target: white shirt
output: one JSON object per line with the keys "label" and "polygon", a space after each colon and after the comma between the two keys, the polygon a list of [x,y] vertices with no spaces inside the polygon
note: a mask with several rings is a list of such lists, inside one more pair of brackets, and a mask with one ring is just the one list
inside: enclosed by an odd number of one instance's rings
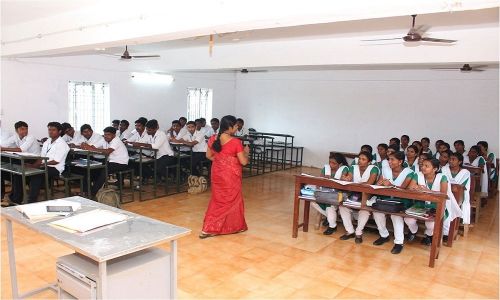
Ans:
{"label": "white shirt", "polygon": [[[190,137],[188,136],[192,135],[187,130],[184,132],[179,132],[175,138],[176,140],[180,140],[191,141]],[[191,151],[191,148],[187,146],[180,146],[179,149],[180,151],[187,152]]]}
{"label": "white shirt", "polygon": [[151,143],[153,149],[157,149],[158,150],[157,154],[157,158],[160,158],[165,155],[174,156],[174,153],[170,146],[170,144],[165,133],[165,132],[162,131],[158,129],[154,135],[150,137],[150,145]]}
{"label": "white shirt", "polygon": [[89,140],[83,136],[82,135],[81,143],[83,143],[84,142],[97,148],[101,148],[104,146],[105,142],[104,138],[100,135],[94,132],[93,133]]}
{"label": "white shirt", "polygon": [[66,134],[61,138],[68,144],[72,143],[73,144],[78,145],[81,143],[82,137],[79,131],[74,131],[73,137],[72,137],[67,134]]}
{"label": "white shirt", "polygon": [[40,145],[36,138],[30,135],[25,136],[23,139],[20,139],[18,134],[13,134],[9,139],[7,143],[15,146],[16,147],[20,148],[22,152],[31,153],[36,155],[40,154]]}
{"label": "white shirt", "polygon": [[248,135],[248,133],[245,128],[242,128],[242,129],[235,132],[234,136],[240,137],[243,136]]}
{"label": "white shirt", "polygon": [[121,141],[119,137],[115,136],[115,138],[109,142],[105,142],[103,146],[104,149],[111,149],[115,150],[110,153],[108,158],[109,162],[127,165],[129,160],[129,157],[127,149],[123,142]]}
{"label": "white shirt", "polygon": [[64,171],[65,167],[65,163],[67,155],[70,149],[61,136],[53,142],[49,137],[43,144],[41,152],[41,156],[49,157],[47,161],[55,161],[58,163],[54,165],[48,165],[48,167],[52,167],[57,169],[60,175]]}
{"label": "white shirt", "polygon": [[129,139],[133,134],[129,128],[128,127],[125,131],[121,132],[117,131],[119,132],[119,139],[121,140],[125,139]]}
{"label": "white shirt", "polygon": [[212,127],[210,126],[204,126],[206,127],[202,127],[201,130],[204,130],[204,135],[209,138],[210,137],[215,134],[215,133]]}
{"label": "white shirt", "polygon": [[[126,141],[133,142],[142,142],[139,140],[143,140],[146,136],[149,140],[148,134],[147,134],[145,129],[142,134],[139,134],[135,129],[134,131],[130,137],[126,139],[128,140]],[[146,143],[145,141],[144,143]]]}
{"label": "white shirt", "polygon": [[188,132],[186,124],[184,127],[182,127],[177,135],[178,136],[182,136],[186,134]]}
{"label": "white shirt", "polygon": [[201,129],[200,131],[196,131],[192,134],[188,132],[187,134],[182,137],[183,140],[189,142],[197,141],[198,143],[192,147],[193,152],[206,152],[207,150],[207,145],[204,134],[205,134]]}

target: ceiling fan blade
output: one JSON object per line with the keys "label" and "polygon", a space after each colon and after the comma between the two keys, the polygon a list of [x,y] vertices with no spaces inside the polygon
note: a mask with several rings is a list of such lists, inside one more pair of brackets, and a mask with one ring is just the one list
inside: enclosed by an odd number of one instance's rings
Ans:
{"label": "ceiling fan blade", "polygon": [[360,40],[363,41],[375,41],[390,40],[394,40],[403,39],[400,37],[396,38],[386,38],[378,39],[374,39]]}
{"label": "ceiling fan blade", "polygon": [[424,24],[418,26],[413,30],[416,32],[420,34],[421,35],[422,35],[428,31],[431,27],[431,26]]}
{"label": "ceiling fan blade", "polygon": [[453,43],[457,41],[457,40],[440,39],[434,38],[423,37],[421,40],[423,41],[432,42],[449,43]]}
{"label": "ceiling fan blade", "polygon": [[251,73],[256,72],[268,72],[268,70],[250,70],[247,72],[253,72]]}
{"label": "ceiling fan blade", "polygon": [[161,56],[159,55],[133,55],[130,57],[135,58],[158,58]]}
{"label": "ceiling fan blade", "polygon": [[470,71],[481,72],[486,70],[474,68]]}
{"label": "ceiling fan blade", "polygon": [[476,65],[478,66],[473,66],[474,69],[479,69],[488,67],[488,65]]}

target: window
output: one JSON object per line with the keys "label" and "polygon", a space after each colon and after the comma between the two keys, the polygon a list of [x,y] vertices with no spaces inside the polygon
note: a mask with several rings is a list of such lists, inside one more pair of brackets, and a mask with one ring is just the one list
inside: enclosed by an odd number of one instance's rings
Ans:
{"label": "window", "polygon": [[73,127],[79,130],[80,126],[84,124],[90,124],[95,132],[99,133],[110,124],[110,99],[109,84],[105,83],[83,82],[78,82],[70,81],[68,85],[69,103],[69,116],[68,120]]}
{"label": "window", "polygon": [[187,119],[191,121],[202,117],[208,120],[212,119],[212,98],[213,90],[206,88],[188,88],[187,93]]}

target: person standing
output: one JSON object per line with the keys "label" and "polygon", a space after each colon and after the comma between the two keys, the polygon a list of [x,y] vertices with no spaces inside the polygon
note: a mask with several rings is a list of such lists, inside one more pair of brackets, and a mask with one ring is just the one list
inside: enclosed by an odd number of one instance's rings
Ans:
{"label": "person standing", "polygon": [[203,239],[212,236],[242,232],[248,229],[244,216],[244,205],[242,191],[242,167],[248,163],[249,146],[244,147],[239,139],[233,137],[238,130],[237,122],[234,116],[228,115],[221,118],[219,133],[211,137],[208,143],[207,158],[212,161],[211,182],[211,186],[212,192],[210,201],[205,215],[203,227],[199,237]]}

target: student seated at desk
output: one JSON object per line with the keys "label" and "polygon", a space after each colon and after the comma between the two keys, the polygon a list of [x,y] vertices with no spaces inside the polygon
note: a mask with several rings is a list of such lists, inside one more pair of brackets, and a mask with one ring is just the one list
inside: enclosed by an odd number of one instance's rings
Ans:
{"label": "student seated at desk", "polygon": [[[389,156],[397,152],[398,146],[394,144],[393,145],[389,145],[387,150],[386,153],[386,159],[382,160],[377,166],[379,166],[380,172],[381,174],[385,172],[390,172],[391,169],[389,165]],[[406,163],[406,162],[404,162],[403,165],[404,168]]]}
{"label": "student seated at desk", "polygon": [[212,127],[207,125],[206,123],[206,119],[204,118],[200,118],[199,120],[201,123],[201,129],[203,132],[206,139],[210,138],[213,134],[214,136],[214,131]]}
{"label": "student seated at desk", "polygon": [[119,131],[117,131],[118,135],[118,136],[121,141],[126,140],[132,136],[131,130],[129,128],[129,124],[128,120],[121,120],[119,126]]}
{"label": "student seated at desk", "polygon": [[[147,118],[143,117],[139,117],[138,120],[137,119],[134,123],[138,123],[137,122],[139,119],[142,125],[142,123],[145,124],[146,124],[148,120]],[[137,133],[137,129],[135,128],[129,133],[131,133],[131,137]]]}
{"label": "student seated at desk", "polygon": [[236,124],[238,129],[234,134],[235,137],[244,137],[248,135],[248,133],[244,127],[244,120],[241,118],[237,118]]}
{"label": "student seated at desk", "polygon": [[485,141],[480,141],[477,143],[477,147],[478,145],[480,151],[480,155],[486,160],[486,165],[490,167],[490,172],[489,177],[491,180],[495,180],[497,176],[496,171],[496,157],[494,153],[488,151],[488,143]]}
{"label": "student seated at desk", "polygon": [[434,158],[435,158],[439,160],[441,153],[442,152],[447,151],[451,151],[450,149],[450,145],[447,143],[443,141],[441,141],[437,147],[439,147],[436,149],[438,149],[434,156]]}
{"label": "student seated at desk", "polygon": [[175,141],[180,142],[186,145],[192,146],[192,156],[191,163],[192,175],[196,176],[200,176],[200,172],[198,168],[201,161],[205,160],[206,157],[207,145],[205,138],[205,133],[201,126],[201,121],[199,121],[197,125],[194,121],[189,121],[186,125],[188,133],[182,136],[180,140]]}
{"label": "student seated at desk", "polygon": [[[395,186],[403,189],[407,188],[413,177],[413,172],[411,169],[402,167],[405,159],[404,152],[399,151],[389,155],[389,163],[390,169],[382,170],[382,175],[376,185],[391,186]],[[403,217],[395,215],[391,215],[391,218],[394,230],[394,245],[391,251],[392,254],[398,254],[403,250],[404,236],[404,222]],[[382,212],[373,212],[373,216],[378,228],[380,236],[373,244],[376,245],[381,245],[389,241],[389,233],[386,227],[386,213]],[[380,197],[382,199],[389,199],[395,201],[403,202],[406,208],[411,205],[411,200],[394,198]]]}
{"label": "student seated at desk", "polygon": [[488,177],[489,177],[487,173],[486,161],[484,157],[480,156],[480,148],[477,146],[472,146],[469,151],[468,154],[469,161],[469,165],[476,167],[478,167],[482,169],[481,181],[481,191],[482,197],[486,197],[488,193]]}
{"label": "student seated at desk", "polygon": [[[156,155],[157,167],[157,174],[161,176],[165,176],[166,172],[166,167],[171,165],[175,165],[177,161],[175,157],[174,158],[174,153],[171,147],[166,134],[161,130],[159,130],[159,125],[157,120],[153,119],[146,122],[146,131],[150,138],[150,143],[138,142],[132,142],[131,144],[135,147],[143,147],[158,150]],[[144,178],[152,177],[153,171],[150,165],[145,165],[143,170]]]}
{"label": "student seated at desk", "polygon": [[29,135],[28,124],[23,121],[17,121],[14,126],[16,133],[11,136],[5,143],[10,147],[2,147],[1,150],[3,151],[18,152],[22,152],[31,153],[37,155],[40,153],[40,145],[37,140],[34,136]]}
{"label": "student seated at desk", "polygon": [[421,151],[423,153],[429,153],[432,157],[432,152],[429,147],[430,143],[430,139],[427,137],[425,137],[421,139],[422,148]]}
{"label": "student seated at desk", "polygon": [[[467,154],[467,152],[465,150],[465,145],[463,140],[456,140],[453,145],[454,145],[455,151],[456,152],[462,154],[463,157],[466,158]],[[465,159],[464,161],[464,163],[466,163]]]}
{"label": "student seated at desk", "polygon": [[380,163],[384,160],[387,159],[387,155],[388,145],[384,143],[380,143],[377,147],[377,154],[374,155],[374,161],[380,169],[381,165]]}
{"label": "student seated at desk", "polygon": [[[365,144],[367,145],[362,145],[360,149],[360,153],[362,152],[366,152],[373,153],[373,148],[369,145]],[[356,165],[358,162],[359,157],[355,157],[351,164],[351,166],[354,165]]]}
{"label": "student seated at desk", "polygon": [[65,142],[72,147],[80,145],[82,138],[82,137],[79,131],[75,131],[71,124],[67,123],[61,123],[63,129],[62,132],[63,136],[62,137]]}
{"label": "student seated at desk", "polygon": [[[458,184],[464,186],[464,190],[463,199],[461,207],[463,224],[470,224],[470,195],[471,175],[468,170],[463,168],[463,160],[464,158],[462,154],[458,152],[450,154],[449,165],[442,168],[441,171],[449,180],[451,184]],[[443,229],[443,240],[447,242],[448,233],[451,220],[447,218],[444,220]]]}
{"label": "student seated at desk", "polygon": [[112,121],[111,126],[112,127],[118,130],[119,130],[120,120],[116,119]]}
{"label": "student seated at desk", "polygon": [[398,146],[396,151],[400,151],[401,148],[400,145],[401,147],[400,143],[401,145],[399,138],[395,137],[391,138],[389,142],[389,146],[394,145]]}
{"label": "student seated at desk", "polygon": [[89,124],[85,124],[81,126],[80,130],[82,137],[81,142],[79,146],[80,148],[84,149],[82,146],[84,145],[93,146],[96,148],[102,148],[105,142],[104,138],[100,135],[94,132],[90,125]]}
{"label": "student seated at desk", "polygon": [[422,151],[422,143],[419,141],[415,141],[411,144],[414,146],[418,149],[418,154],[419,156]]}
{"label": "student seated at desk", "polygon": [[187,131],[186,122],[187,124],[187,119],[184,117],[180,117],[178,120],[179,127],[179,131],[177,131],[177,135],[180,136],[184,135]]}
{"label": "student seated at desk", "polygon": [[211,126],[213,130],[214,134],[218,134],[219,132],[219,130],[220,122],[218,118],[212,118],[210,122],[211,124]]}
{"label": "student seated at desk", "polygon": [[440,147],[442,146],[440,145],[444,144],[444,141],[439,139],[440,140],[436,140],[435,145],[436,152],[435,153],[433,156],[433,158],[439,159],[439,152],[441,151],[442,148],[443,150],[445,149]]}
{"label": "student seated at desk", "polygon": [[418,156],[419,152],[417,147],[412,145],[411,145],[406,148],[406,166],[415,172],[419,172]]}
{"label": "student seated at desk", "polygon": [[[349,181],[349,177],[347,176],[349,168],[346,159],[343,154],[337,153],[331,153],[329,157],[329,164],[324,167],[321,172],[322,177],[332,178],[335,179]],[[312,207],[327,218],[328,228],[322,233],[325,235],[330,235],[334,233],[337,229],[337,206],[325,204],[321,203],[311,202]]]}
{"label": "student seated at desk", "polygon": [[401,149],[402,151],[406,151],[406,150],[409,145],[409,143],[410,139],[408,135],[404,134],[405,135],[402,135],[400,140],[401,142]]}
{"label": "student seated at desk", "polygon": [[[40,155],[43,157],[48,157],[47,164],[47,170],[49,182],[58,177],[62,174],[65,168],[65,163],[67,155],[69,151],[69,147],[60,135],[62,131],[62,125],[57,122],[51,122],[47,124],[49,137],[43,144]],[[44,179],[44,175],[42,174],[27,177],[30,185],[30,189],[28,198],[28,202],[32,203],[37,201],[38,195]],[[13,195],[10,199],[19,204],[22,203],[23,195],[24,190],[22,184],[21,176],[14,176],[12,185],[13,191]],[[43,160],[38,160],[32,163],[25,164],[26,167],[36,168],[40,168],[42,164]]]}
{"label": "student seated at desk", "polygon": [[450,156],[452,153],[453,152],[449,150],[445,150],[445,151],[440,152],[439,161],[439,166],[440,170],[444,167],[448,165],[448,163]]}
{"label": "student seated at desk", "polygon": [[174,141],[179,137],[186,133],[187,131],[187,129],[181,133],[181,129],[185,127],[186,126],[182,127],[181,124],[182,123],[178,120],[174,120],[171,122],[171,126],[170,129],[166,131],[169,141]]}
{"label": "student seated at desk", "polygon": [[[359,159],[357,165],[354,165],[349,168],[349,176],[352,182],[357,183],[375,184],[378,178],[380,172],[378,166],[370,164],[373,158],[370,152],[363,151],[358,155]],[[347,240],[355,237],[355,244],[362,243],[362,236],[364,228],[370,216],[370,212],[363,210],[359,210],[356,230],[355,231],[352,222],[352,209],[344,206],[339,206],[339,210],[346,233],[340,237],[340,240]]]}
{"label": "student seated at desk", "polygon": [[146,134],[145,126],[147,122],[148,121],[144,118],[139,118],[139,119],[135,121],[135,129],[133,134],[127,139],[126,140],[127,143],[138,142],[147,142],[147,137],[149,140],[149,137],[147,133]]}
{"label": "student seated at desk", "polygon": [[111,174],[128,169],[129,155],[126,147],[117,135],[117,130],[112,127],[106,127],[104,130],[104,143],[101,148],[86,144],[82,144],[82,149],[98,152],[108,155],[107,174],[104,169],[96,170],[93,175],[94,184],[92,185],[91,192],[93,198],[95,198],[96,194],[103,186],[108,175]]}
{"label": "student seated at desk", "polygon": [[[440,192],[448,195],[446,202],[445,219],[443,223],[447,225],[447,229],[442,231],[448,234],[450,222],[455,218],[461,216],[461,211],[451,191],[451,185],[446,175],[439,173],[439,161],[436,159],[424,159],[421,171],[415,174],[408,188],[413,190],[428,191],[428,190]],[[409,242],[415,239],[418,229],[417,220],[411,217],[405,217],[404,220],[410,231],[406,238]],[[434,228],[434,221],[425,221],[425,236],[420,243],[429,246],[430,244],[431,246]],[[415,205],[431,209],[436,209],[436,204],[431,202],[417,201],[416,200]]]}

